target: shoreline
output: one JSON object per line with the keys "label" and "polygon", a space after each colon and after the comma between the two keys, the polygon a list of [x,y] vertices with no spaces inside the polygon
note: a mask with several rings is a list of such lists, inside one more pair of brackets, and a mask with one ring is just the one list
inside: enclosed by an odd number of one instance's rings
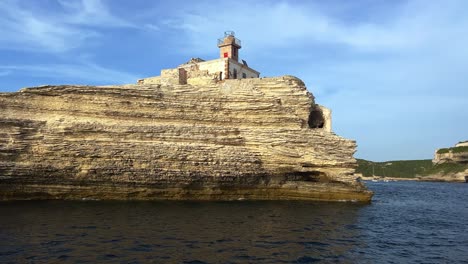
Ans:
{"label": "shoreline", "polygon": [[417,178],[411,178],[387,177],[376,176],[372,177],[365,177],[363,176],[359,178],[364,181],[401,181],[421,181]]}
{"label": "shoreline", "polygon": [[381,181],[385,182],[392,181],[410,181],[431,182],[446,182],[463,183],[467,183],[468,179],[466,177],[463,181],[463,179],[459,177],[458,178],[449,176],[431,175],[432,176],[428,176],[422,177],[420,176],[412,178],[402,177],[393,177],[377,176],[373,176],[369,177],[361,176],[360,179],[364,181]]}

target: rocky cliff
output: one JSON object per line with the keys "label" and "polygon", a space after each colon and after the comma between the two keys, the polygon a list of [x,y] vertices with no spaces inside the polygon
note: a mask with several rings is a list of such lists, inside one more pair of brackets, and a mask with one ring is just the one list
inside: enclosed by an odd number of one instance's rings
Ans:
{"label": "rocky cliff", "polygon": [[432,161],[436,168],[441,168],[439,172],[424,178],[424,180],[444,181],[459,182],[468,182],[468,141],[464,141],[456,144],[454,147],[437,149],[435,152],[434,158]]}
{"label": "rocky cliff", "polygon": [[16,93],[0,93],[0,199],[216,199],[220,200],[243,199],[296,199],[334,201],[339,200],[369,201],[372,195],[354,176],[356,161],[353,157],[356,146],[355,142],[338,136],[324,128],[325,118],[319,115],[321,107],[315,104],[313,96],[309,93],[301,80],[290,76],[274,78],[231,80],[199,86],[187,85],[61,86],[46,86],[24,89]]}
{"label": "rocky cliff", "polygon": [[453,163],[468,164],[468,141],[463,141],[465,142],[460,142],[455,145],[454,147],[437,149],[434,156],[433,163],[436,164],[449,163]]}

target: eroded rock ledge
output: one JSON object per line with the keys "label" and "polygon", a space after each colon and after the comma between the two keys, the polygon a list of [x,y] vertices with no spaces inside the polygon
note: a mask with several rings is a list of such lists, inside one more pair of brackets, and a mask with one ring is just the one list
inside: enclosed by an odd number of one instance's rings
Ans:
{"label": "eroded rock ledge", "polygon": [[355,142],[338,136],[327,130],[327,118],[316,114],[319,108],[301,80],[291,76],[273,78],[230,80],[201,86],[183,85],[63,86],[46,86],[24,89],[16,93],[0,93],[0,200],[21,199],[192,199],[213,200],[258,199],[292,199],[334,201],[340,200],[368,202],[373,194],[355,179]]}

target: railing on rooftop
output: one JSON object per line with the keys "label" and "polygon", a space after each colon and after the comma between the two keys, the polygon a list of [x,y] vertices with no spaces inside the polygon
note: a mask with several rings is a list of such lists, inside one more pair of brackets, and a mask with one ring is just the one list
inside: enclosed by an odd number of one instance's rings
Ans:
{"label": "railing on rooftop", "polygon": [[[241,40],[237,39],[238,38],[233,37],[234,41],[233,43],[237,45],[242,46],[241,44]],[[218,45],[224,44],[224,41],[226,37],[222,37],[224,38],[219,38],[217,42]]]}
{"label": "railing on rooftop", "polygon": [[229,37],[234,39],[233,44],[235,44],[241,46],[241,41],[239,39],[235,38],[235,32],[233,31],[225,31],[224,33],[224,37],[219,39],[218,40],[218,46],[224,44],[225,39]]}

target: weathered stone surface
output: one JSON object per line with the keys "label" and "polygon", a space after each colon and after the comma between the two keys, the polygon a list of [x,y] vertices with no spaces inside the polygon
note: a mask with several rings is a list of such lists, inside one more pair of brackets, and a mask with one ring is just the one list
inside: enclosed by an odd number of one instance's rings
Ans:
{"label": "weathered stone surface", "polygon": [[446,182],[460,182],[464,183],[468,182],[468,168],[467,170],[459,172],[445,173],[440,173],[427,176],[423,177],[419,177],[420,182],[421,181],[425,181]]}
{"label": "weathered stone surface", "polygon": [[240,199],[296,199],[334,201],[339,200],[369,201],[372,195],[354,176],[356,162],[354,158],[355,142],[340,137],[324,129],[309,127],[311,110],[317,108],[313,97],[306,89],[302,81],[292,76],[274,78],[228,80],[215,84],[199,86],[179,85],[71,86],[46,86],[24,89],[19,92],[0,94],[0,199],[217,199],[221,200]]}
{"label": "weathered stone surface", "polygon": [[464,141],[457,143],[454,147],[438,149],[435,151],[434,158],[432,161],[435,166],[448,165],[455,166],[459,166],[458,171],[444,172],[446,171],[432,175],[423,178],[423,180],[428,181],[435,181],[458,182],[468,182],[468,169],[463,171],[462,172],[463,168],[468,168],[468,145],[468,141]]}
{"label": "weathered stone surface", "polygon": [[[468,146],[462,145],[465,143],[460,143],[455,146],[456,147],[451,148],[439,149],[436,150],[434,156],[433,163],[436,164],[451,163],[468,164]],[[441,150],[446,150],[444,151],[439,151]]]}

